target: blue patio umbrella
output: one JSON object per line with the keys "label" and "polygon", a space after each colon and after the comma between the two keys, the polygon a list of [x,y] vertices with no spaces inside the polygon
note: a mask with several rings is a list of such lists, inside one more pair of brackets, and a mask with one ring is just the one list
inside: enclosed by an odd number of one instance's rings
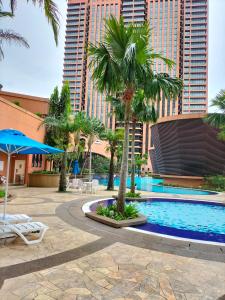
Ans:
{"label": "blue patio umbrella", "polygon": [[2,129],[4,130],[0,130],[0,151],[1,151],[7,155],[7,169],[6,180],[5,193],[4,208],[4,212],[3,219],[5,218],[7,202],[8,188],[9,175],[10,163],[11,155],[14,154],[53,154],[65,152],[63,151],[49,146],[41,143],[29,138],[21,132],[13,129]]}
{"label": "blue patio umbrella", "polygon": [[75,160],[74,163],[72,172],[75,176],[79,174],[80,172],[79,164],[78,160]]}

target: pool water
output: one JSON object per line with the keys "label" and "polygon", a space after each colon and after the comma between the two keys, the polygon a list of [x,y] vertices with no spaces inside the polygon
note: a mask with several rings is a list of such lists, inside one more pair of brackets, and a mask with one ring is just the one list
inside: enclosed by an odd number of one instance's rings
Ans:
{"label": "pool water", "polygon": [[218,233],[225,234],[225,206],[216,205],[208,205],[200,203],[194,203],[163,201],[148,201],[136,203],[139,212],[147,216],[149,223],[156,224],[164,226],[174,227],[178,229],[185,229],[198,231],[203,232],[213,232]]}
{"label": "pool water", "polygon": [[[154,192],[161,193],[182,194],[187,195],[204,195],[217,194],[215,193],[202,190],[185,188],[163,186],[163,179],[158,179],[150,177],[135,177],[136,189],[138,190]],[[115,186],[119,186],[120,182],[120,177],[115,177],[114,182]],[[100,179],[100,183],[104,185],[107,185],[108,181],[107,179]],[[130,177],[128,177],[127,182],[127,186],[129,189],[131,181]]]}

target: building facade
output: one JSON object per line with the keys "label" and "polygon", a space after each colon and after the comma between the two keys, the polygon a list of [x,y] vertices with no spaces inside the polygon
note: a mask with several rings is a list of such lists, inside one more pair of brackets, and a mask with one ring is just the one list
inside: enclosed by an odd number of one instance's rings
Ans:
{"label": "building facade", "polygon": [[[44,139],[45,131],[43,127],[40,126],[44,120],[38,116],[40,115],[45,116],[48,112],[48,99],[44,98],[21,94],[8,92],[4,91],[0,91],[0,130],[10,128],[18,130],[22,132],[29,137],[43,143]],[[44,169],[45,165],[45,158],[41,155],[20,155],[14,154],[11,156],[10,173],[9,182],[15,184],[24,184],[28,183],[28,174],[34,171],[39,171]],[[0,176],[6,176],[7,155],[0,151]]]}
{"label": "building facade", "polygon": [[[68,4],[63,81],[69,81],[71,92],[72,105],[75,112],[85,110],[89,116],[98,118],[108,127],[114,128],[116,125],[110,114],[111,110],[110,104],[105,101],[105,97],[97,91],[93,85],[91,78],[91,73],[88,68],[89,61],[86,54],[86,47],[89,42],[95,43],[101,41],[104,35],[104,21],[112,14],[118,17],[123,16],[125,22],[143,23],[145,21],[149,22],[152,32],[150,45],[154,50],[173,60],[176,64],[171,71],[162,61],[156,61],[154,65],[154,71],[159,72],[168,73],[172,76],[176,76],[182,78],[184,82],[184,89],[181,95],[176,99],[166,99],[163,95],[161,101],[157,105],[157,110],[160,118],[179,114],[200,113],[206,113],[208,102],[208,92],[207,88],[208,84],[208,0],[69,0]],[[151,147],[150,142],[150,128],[144,124],[138,124],[136,136],[135,153],[148,153]]]}
{"label": "building facade", "polygon": [[153,172],[159,174],[181,176],[200,176],[224,174],[225,172],[225,142],[217,139],[218,130],[207,124],[204,120],[205,114],[190,114],[186,115],[182,115],[172,116],[160,119],[156,124],[152,126],[152,137],[154,148],[152,148],[150,157],[152,161]]}

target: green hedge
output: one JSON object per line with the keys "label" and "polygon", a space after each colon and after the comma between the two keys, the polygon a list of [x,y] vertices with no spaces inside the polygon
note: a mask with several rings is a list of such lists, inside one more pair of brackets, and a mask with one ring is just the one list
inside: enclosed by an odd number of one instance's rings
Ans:
{"label": "green hedge", "polygon": [[204,188],[209,189],[215,190],[218,191],[225,191],[225,177],[221,175],[217,175],[215,176],[209,176],[205,178],[205,181]]}
{"label": "green hedge", "polygon": [[60,174],[58,172],[54,171],[41,170],[39,171],[33,171],[32,174]]}

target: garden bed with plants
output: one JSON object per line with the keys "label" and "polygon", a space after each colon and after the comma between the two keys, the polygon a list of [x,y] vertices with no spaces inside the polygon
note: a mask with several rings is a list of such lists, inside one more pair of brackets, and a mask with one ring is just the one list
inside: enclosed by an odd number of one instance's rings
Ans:
{"label": "garden bed with plants", "polygon": [[144,224],[147,222],[147,218],[139,213],[135,205],[133,204],[129,204],[125,205],[124,213],[122,214],[117,211],[117,207],[116,204],[112,204],[106,207],[99,205],[97,206],[96,211],[90,212],[86,212],[85,215],[90,218],[94,220],[109,226],[116,228],[126,227],[131,226]]}
{"label": "garden bed with plants", "polygon": [[34,172],[29,174],[28,184],[29,187],[58,187],[59,184],[60,174],[52,171],[36,171]]}

